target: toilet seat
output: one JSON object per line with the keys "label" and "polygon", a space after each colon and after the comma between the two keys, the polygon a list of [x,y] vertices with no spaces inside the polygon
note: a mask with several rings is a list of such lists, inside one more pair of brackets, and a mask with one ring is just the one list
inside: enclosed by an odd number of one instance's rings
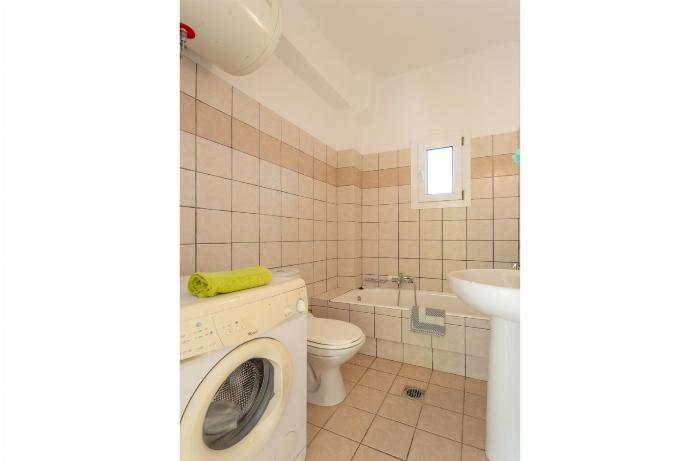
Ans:
{"label": "toilet seat", "polygon": [[307,346],[312,348],[324,350],[344,350],[359,346],[364,340],[364,334],[360,328],[348,322],[332,319],[328,319],[318,318],[310,316],[308,320]]}

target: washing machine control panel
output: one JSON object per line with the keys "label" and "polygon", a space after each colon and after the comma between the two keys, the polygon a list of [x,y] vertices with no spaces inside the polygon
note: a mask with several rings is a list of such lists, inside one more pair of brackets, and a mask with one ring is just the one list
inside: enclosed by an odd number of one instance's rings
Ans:
{"label": "washing machine control panel", "polygon": [[263,299],[259,301],[238,306],[212,314],[208,316],[181,323],[180,350],[182,360],[225,347],[230,347],[240,344],[265,333],[272,328],[285,321],[297,315],[302,315],[306,312],[307,298],[306,287],[276,296]]}

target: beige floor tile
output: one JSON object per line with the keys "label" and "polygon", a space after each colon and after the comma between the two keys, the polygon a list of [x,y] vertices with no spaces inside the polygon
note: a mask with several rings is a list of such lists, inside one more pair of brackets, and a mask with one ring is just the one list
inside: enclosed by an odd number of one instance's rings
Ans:
{"label": "beige floor tile", "polygon": [[431,373],[430,383],[441,386],[460,390],[464,388],[465,378],[464,376],[444,372],[436,370],[433,370],[432,375]]}
{"label": "beige floor tile", "polygon": [[432,374],[432,370],[429,368],[417,366],[409,364],[403,364],[403,365],[398,373],[399,376],[402,376],[416,380],[428,382]]}
{"label": "beige floor tile", "polygon": [[463,408],[463,395],[462,391],[439,386],[430,383],[425,395],[425,404],[433,405],[442,408],[458,412],[462,412]]}
{"label": "beige floor tile", "polygon": [[373,449],[364,445],[360,445],[358,448],[353,461],[398,461],[398,459],[381,452]]}
{"label": "beige floor tile", "polygon": [[320,406],[307,403],[307,421],[312,424],[319,427],[323,427],[326,422],[332,415],[338,407],[337,405],[328,407],[324,406]]}
{"label": "beige floor tile", "polygon": [[346,363],[341,366],[341,372],[344,380],[356,383],[364,374],[368,368],[360,366]]}
{"label": "beige floor tile", "polygon": [[404,390],[405,386],[416,387],[423,389],[427,389],[428,383],[400,376],[397,376],[388,392],[395,395],[402,395]]}
{"label": "beige floor tile", "polygon": [[411,446],[409,455],[407,461],[457,461],[461,459],[462,453],[462,444],[422,431],[417,430],[414,435],[414,439]]}
{"label": "beige floor tile", "polygon": [[462,439],[462,415],[451,411],[429,405],[424,405],[417,424],[417,428],[438,435],[460,442]]}
{"label": "beige floor tile", "polygon": [[307,445],[311,443],[311,442],[320,430],[320,428],[316,426],[309,423],[307,423]]}
{"label": "beige floor tile", "polygon": [[381,405],[386,395],[385,392],[358,385],[357,384],[348,395],[343,403],[350,406],[372,413],[376,413]]}
{"label": "beige floor tile", "polygon": [[379,370],[368,369],[364,375],[359,382],[359,384],[386,392],[389,390],[395,378],[395,375],[378,371]]}
{"label": "beige floor tile", "polygon": [[486,397],[487,395],[487,381],[476,379],[470,378],[466,378],[465,383],[466,389],[465,387],[466,392],[472,393]]}
{"label": "beige floor tile", "polygon": [[384,401],[378,412],[379,415],[383,416],[408,425],[415,426],[419,417],[420,412],[422,408],[422,402],[389,394]]}
{"label": "beige floor tile", "polygon": [[307,449],[306,461],[350,461],[352,458],[359,444],[344,437],[337,435],[325,430],[321,430]]}
{"label": "beige floor tile", "polygon": [[414,432],[414,428],[379,416],[376,416],[365,437],[362,443],[368,446],[402,459],[406,458],[412,439]]}
{"label": "beige floor tile", "polygon": [[464,414],[472,416],[478,418],[482,419],[486,419],[486,397],[479,395],[469,393],[465,393],[464,404]]}
{"label": "beige floor tile", "polygon": [[324,428],[339,435],[341,435],[355,441],[360,442],[366,433],[371,423],[374,418],[374,414],[358,409],[344,405],[340,406],[329,420]]}
{"label": "beige floor tile", "polygon": [[481,450],[471,446],[463,444],[462,449],[462,461],[488,461],[484,450]]}
{"label": "beige floor tile", "polygon": [[350,393],[350,392],[356,385],[356,383],[350,381],[344,380],[343,382],[345,387],[346,395]]}
{"label": "beige floor tile", "polygon": [[463,422],[463,443],[477,448],[484,449],[485,447],[486,425],[486,421],[466,415],[464,415]]}
{"label": "beige floor tile", "polygon": [[370,366],[370,368],[376,370],[392,374],[397,374],[401,367],[402,363],[394,361],[381,358],[376,358],[374,362]]}
{"label": "beige floor tile", "polygon": [[348,361],[348,363],[365,367],[369,367],[375,359],[375,357],[370,356],[363,354],[357,353],[353,358]]}

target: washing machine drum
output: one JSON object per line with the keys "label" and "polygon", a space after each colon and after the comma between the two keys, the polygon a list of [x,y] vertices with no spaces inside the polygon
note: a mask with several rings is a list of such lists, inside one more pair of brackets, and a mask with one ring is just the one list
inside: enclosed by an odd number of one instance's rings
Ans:
{"label": "washing machine drum", "polygon": [[271,338],[259,338],[243,344],[223,356],[202,377],[185,408],[181,420],[181,461],[229,460],[253,460],[270,439],[284,412],[292,385],[293,370],[291,357],[283,344]]}
{"label": "washing machine drum", "polygon": [[203,425],[203,440],[207,447],[214,450],[224,450],[232,446],[244,438],[256,425],[265,411],[270,401],[274,396],[274,367],[267,359],[252,359],[244,362],[229,375],[216,392],[207,410]]}

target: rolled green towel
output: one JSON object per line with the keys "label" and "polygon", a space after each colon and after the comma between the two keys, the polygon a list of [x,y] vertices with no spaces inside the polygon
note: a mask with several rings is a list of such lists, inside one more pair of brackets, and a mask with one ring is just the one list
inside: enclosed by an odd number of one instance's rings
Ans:
{"label": "rolled green towel", "polygon": [[191,275],[188,281],[188,291],[198,297],[210,297],[224,293],[228,293],[265,285],[271,282],[272,278],[272,274],[269,270],[262,266],[254,266],[227,272],[197,272]]}

